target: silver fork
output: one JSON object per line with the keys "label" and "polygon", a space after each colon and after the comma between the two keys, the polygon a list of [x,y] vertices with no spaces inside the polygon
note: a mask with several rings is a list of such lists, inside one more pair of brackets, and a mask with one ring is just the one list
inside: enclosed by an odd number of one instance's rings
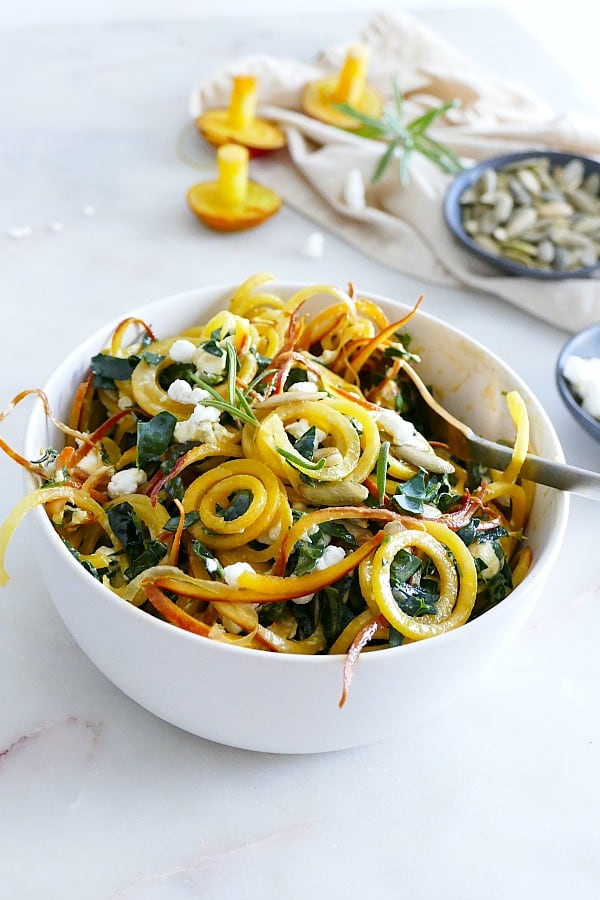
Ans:
{"label": "silver fork", "polygon": [[[429,409],[431,426],[436,438],[447,444],[452,454],[466,462],[480,463],[495,469],[504,470],[512,459],[512,448],[487,440],[477,435],[465,424],[456,418],[436,401],[420,377],[408,363],[402,362],[402,368],[406,373]],[[528,454],[521,469],[522,477],[528,480],[596,500],[600,500],[600,474],[591,471]]]}

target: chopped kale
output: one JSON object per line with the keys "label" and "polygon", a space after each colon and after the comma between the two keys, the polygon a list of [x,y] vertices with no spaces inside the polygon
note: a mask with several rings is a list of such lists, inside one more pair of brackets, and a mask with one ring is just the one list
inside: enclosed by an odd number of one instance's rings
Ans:
{"label": "chopped kale", "polygon": [[224,507],[217,506],[216,512],[218,516],[223,518],[227,522],[233,521],[246,513],[250,507],[253,500],[253,493],[249,490],[240,490],[230,496],[228,505]]}
{"label": "chopped kale", "polygon": [[94,377],[93,384],[96,389],[115,389],[115,381],[126,381],[130,380],[132,372],[139,362],[139,356],[132,356],[123,358],[119,357],[115,357],[105,353],[101,353],[91,357],[91,367]]}
{"label": "chopped kale", "polygon": [[116,536],[123,546],[123,550],[129,559],[130,565],[125,571],[125,576],[129,581],[149,567],[157,565],[167,552],[167,546],[160,541],[151,539],[147,528],[140,520],[132,506],[126,501],[111,507],[108,511],[108,516],[111,527]]}
{"label": "chopped kale", "polygon": [[146,468],[149,464],[160,462],[161,456],[167,449],[172,441],[175,425],[177,421],[176,417],[167,411],[162,411],[147,422],[138,422],[137,429],[137,467]]}

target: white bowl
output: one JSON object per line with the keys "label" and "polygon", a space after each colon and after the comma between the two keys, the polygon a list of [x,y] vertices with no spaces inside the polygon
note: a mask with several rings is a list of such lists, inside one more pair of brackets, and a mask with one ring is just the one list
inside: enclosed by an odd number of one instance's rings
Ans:
{"label": "white bowl", "polygon": [[[344,656],[309,657],[277,654],[230,646],[185,632],[126,603],[91,577],[63,545],[42,508],[32,514],[36,535],[34,543],[48,589],[63,621],[83,651],[114,684],[143,707],[176,726],[219,743],[267,752],[304,753],[341,749],[377,741],[437,712],[478,677],[521,627],[538,598],[560,550],[568,514],[569,496],[538,486],[527,534],[534,555],[529,574],[507,599],[477,619],[452,632],[406,646],[363,654],[358,662],[346,705],[339,710]],[[423,356],[419,370],[427,383],[433,384],[440,400],[487,438],[512,433],[502,394],[516,387],[524,397],[530,412],[532,440],[539,455],[564,460],[556,433],[537,398],[507,365],[469,337],[434,317],[418,312],[408,325],[414,350]],[[159,336],[170,336],[227,304],[233,289],[221,286],[190,291],[144,306],[133,314],[147,321]],[[115,322],[88,338],[57,367],[45,386],[53,411],[60,417],[66,416],[75,390],[93,355],[106,345]],[[37,403],[27,427],[24,454],[30,459],[59,439]],[[370,296],[395,320],[408,308],[376,296]],[[270,286],[289,295],[303,285],[282,283]]]}

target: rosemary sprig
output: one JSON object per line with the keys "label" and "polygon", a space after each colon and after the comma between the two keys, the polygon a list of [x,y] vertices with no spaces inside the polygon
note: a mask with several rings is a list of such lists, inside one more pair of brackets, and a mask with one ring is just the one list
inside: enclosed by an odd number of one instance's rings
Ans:
{"label": "rosemary sprig", "polygon": [[[226,400],[208,383],[193,373],[192,378],[196,384],[211,394],[213,399],[205,399],[201,401],[203,405],[219,409],[234,418],[256,426],[260,424],[243,394],[237,386],[235,386],[234,399],[233,403]],[[236,405],[236,400],[239,405]]]}
{"label": "rosemary sprig", "polygon": [[372,183],[379,181],[400,149],[399,166],[399,176],[402,184],[407,185],[409,178],[409,158],[414,151],[420,153],[447,174],[455,175],[462,171],[462,166],[456,154],[440,142],[435,141],[426,134],[428,128],[438,119],[451,109],[457,107],[457,101],[446,102],[425,112],[407,124],[404,120],[404,104],[403,97],[395,80],[393,86],[394,109],[386,109],[380,119],[364,115],[349,104],[336,105],[337,109],[359,122],[361,127],[352,132],[362,137],[381,140],[387,142],[387,147],[378,162],[371,178]]}
{"label": "rosemary sprig", "polygon": [[386,441],[382,442],[376,466],[376,478],[378,497],[380,505],[383,506],[386,494],[386,485],[390,443]]}
{"label": "rosemary sprig", "polygon": [[277,446],[277,452],[292,465],[297,468],[312,471],[320,471],[325,465],[326,461],[324,457],[323,457],[317,461],[313,461],[301,456],[298,454],[291,453],[285,449]]}

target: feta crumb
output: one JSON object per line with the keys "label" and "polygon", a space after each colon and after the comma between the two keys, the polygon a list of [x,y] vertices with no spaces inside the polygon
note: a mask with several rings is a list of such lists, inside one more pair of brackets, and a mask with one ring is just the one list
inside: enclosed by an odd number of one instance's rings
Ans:
{"label": "feta crumb", "polygon": [[[314,567],[314,571],[324,570],[345,558],[345,551],[341,548],[334,545],[328,545],[324,550],[323,554]],[[294,599],[293,602],[299,605],[303,605],[309,603],[314,596],[314,592]],[[311,530],[309,529],[309,535]]]}
{"label": "feta crumb", "polygon": [[300,381],[292,384],[286,393],[298,393],[313,394],[318,392],[318,387],[314,382],[310,381]]}
{"label": "feta crumb", "polygon": [[414,434],[414,428],[412,424],[404,419],[397,413],[391,410],[386,409],[382,409],[377,418],[378,423],[382,430],[391,436],[393,444],[400,445],[409,442]]}
{"label": "feta crumb", "polygon": [[118,408],[122,410],[131,408],[135,405],[135,401],[133,397],[126,393],[124,393],[119,396],[117,403]]}
{"label": "feta crumb", "polygon": [[298,439],[310,428],[308,421],[305,419],[300,419],[295,422],[289,423],[286,427],[286,431],[294,437],[294,439]]}
{"label": "feta crumb", "polygon": [[192,399],[192,388],[190,384],[183,379],[175,379],[169,386],[167,393],[169,398],[175,402],[190,405],[194,402]]}
{"label": "feta crumb", "polygon": [[211,394],[206,390],[197,386],[192,389],[191,398],[193,403],[199,403],[204,400],[211,399]]}
{"label": "feta crumb", "polygon": [[92,474],[103,465],[102,455],[98,448],[92,448],[77,464],[77,468],[90,475]]}
{"label": "feta crumb", "polygon": [[29,226],[17,226],[12,228],[8,232],[8,236],[13,239],[18,240],[28,237],[32,234],[32,228]]}
{"label": "feta crumb", "polygon": [[96,216],[96,209],[92,205],[86,204],[81,209],[81,213],[86,217],[90,218]]}
{"label": "feta crumb", "polygon": [[244,572],[256,573],[254,569],[249,563],[243,562],[237,562],[224,567],[223,572],[225,582],[232,587],[239,587],[239,576]]}
{"label": "feta crumb", "polygon": [[57,233],[62,232],[64,227],[62,223],[58,221],[52,221],[48,226],[48,230],[52,232]]}
{"label": "feta crumb", "polygon": [[195,423],[208,422],[215,422],[219,420],[220,416],[220,411],[213,407],[205,406],[201,404],[197,404],[195,407],[191,417]]}
{"label": "feta crumb", "polygon": [[324,457],[325,460],[325,468],[336,466],[343,463],[343,457],[340,451],[335,447],[324,447],[315,449],[313,456],[313,460],[317,461]]}
{"label": "feta crumb", "polygon": [[146,482],[147,478],[146,473],[138,468],[134,467],[124,469],[117,472],[113,475],[107,486],[107,491],[110,498],[113,499],[118,497],[136,493],[139,487]]}
{"label": "feta crumb", "polygon": [[316,564],[315,569],[317,571],[326,569],[330,567],[344,559],[346,555],[345,552],[342,548],[335,545],[328,545],[325,549],[323,554]]}
{"label": "feta crumb", "polygon": [[500,561],[496,553],[492,542],[488,541],[482,542],[474,542],[469,545],[469,550],[474,559],[478,559],[485,563],[485,567],[478,574],[481,579],[485,581],[492,579],[500,570]]}
{"label": "feta crumb", "polygon": [[323,258],[324,254],[324,235],[319,232],[314,232],[309,235],[304,244],[302,249],[302,253],[305,257],[316,260]]}
{"label": "feta crumb", "polygon": [[600,420],[600,358],[585,358],[573,355],[567,358],[563,368],[564,377],[568,380],[574,392],[581,400],[581,406],[592,417]]}
{"label": "feta crumb", "polygon": [[366,207],[365,188],[362,173],[359,168],[353,168],[347,173],[342,192],[342,198],[344,202],[351,210],[358,211],[362,210]]}
{"label": "feta crumb", "polygon": [[210,443],[218,441],[223,438],[229,438],[230,434],[227,429],[220,425],[217,421],[207,420],[198,420],[194,418],[195,409],[193,414],[186,420],[175,423],[174,438],[176,442],[181,443],[193,442],[204,443]]}
{"label": "feta crumb", "polygon": [[171,346],[169,350],[169,356],[173,361],[186,364],[192,362],[195,351],[196,353],[197,347],[192,342],[186,339],[177,339]]}
{"label": "feta crumb", "polygon": [[207,375],[220,375],[224,372],[226,365],[226,357],[224,352],[217,356],[207,352],[203,347],[195,348],[193,359],[194,364],[199,371]]}

